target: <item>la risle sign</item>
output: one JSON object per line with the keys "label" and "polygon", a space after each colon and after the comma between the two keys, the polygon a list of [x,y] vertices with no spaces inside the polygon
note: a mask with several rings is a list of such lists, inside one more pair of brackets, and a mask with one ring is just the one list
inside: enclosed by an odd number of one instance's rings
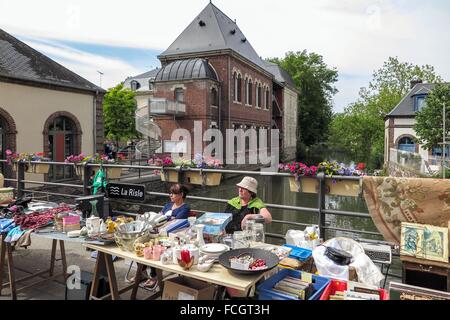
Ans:
{"label": "la risle sign", "polygon": [[108,195],[110,198],[123,199],[138,201],[145,201],[145,185],[124,184],[110,183],[107,187],[108,191]]}

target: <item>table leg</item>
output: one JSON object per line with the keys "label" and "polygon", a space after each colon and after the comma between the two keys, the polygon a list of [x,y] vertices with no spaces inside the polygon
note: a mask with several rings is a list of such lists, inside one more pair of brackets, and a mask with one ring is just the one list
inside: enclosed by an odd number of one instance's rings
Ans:
{"label": "table leg", "polygon": [[12,248],[10,243],[5,244],[7,248],[8,262],[8,267],[9,279],[11,295],[12,300],[17,300],[16,285],[15,276],[14,265],[13,261]]}
{"label": "table leg", "polygon": [[137,291],[142,278],[142,274],[144,269],[144,265],[137,263],[137,269],[135,277],[134,284],[130,298],[132,300],[136,300]]}
{"label": "table leg", "polygon": [[5,237],[2,233],[1,238],[1,245],[0,264],[0,297],[3,287],[3,277],[4,265],[6,257],[6,244],[4,241],[4,237]]}
{"label": "table leg", "polygon": [[67,277],[67,263],[65,251],[65,247],[64,242],[63,240],[59,240],[60,251],[62,264],[63,270],[63,274],[65,281]]}
{"label": "table leg", "polygon": [[55,263],[56,249],[57,244],[57,240],[53,239],[52,242],[52,246],[50,262],[49,276],[53,276]]}
{"label": "table leg", "polygon": [[118,287],[113,263],[112,258],[113,257],[109,254],[98,252],[98,254],[105,255],[104,259],[105,259],[108,278],[111,294],[112,301],[113,300],[119,300],[120,296],[118,291]]}
{"label": "table leg", "polygon": [[91,286],[90,299],[97,297],[96,295],[98,291],[99,286],[99,282],[101,271],[102,270],[104,269],[105,265],[104,255],[99,253],[98,252],[94,270],[93,279],[93,281]]}

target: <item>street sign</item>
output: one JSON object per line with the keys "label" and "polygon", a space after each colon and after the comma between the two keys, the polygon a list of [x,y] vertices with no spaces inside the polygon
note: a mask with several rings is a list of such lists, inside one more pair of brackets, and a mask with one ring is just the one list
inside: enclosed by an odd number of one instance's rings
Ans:
{"label": "street sign", "polygon": [[107,185],[108,197],[111,198],[120,199],[124,199],[136,201],[145,201],[145,185],[126,184],[110,183]]}

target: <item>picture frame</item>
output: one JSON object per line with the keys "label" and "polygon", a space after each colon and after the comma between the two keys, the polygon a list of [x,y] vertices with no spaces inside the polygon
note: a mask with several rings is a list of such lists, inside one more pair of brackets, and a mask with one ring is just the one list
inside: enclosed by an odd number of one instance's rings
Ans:
{"label": "picture frame", "polygon": [[428,225],[401,222],[401,232],[400,255],[412,256],[418,258],[435,261],[444,262],[449,262],[448,252],[449,254],[448,228],[439,227]]}

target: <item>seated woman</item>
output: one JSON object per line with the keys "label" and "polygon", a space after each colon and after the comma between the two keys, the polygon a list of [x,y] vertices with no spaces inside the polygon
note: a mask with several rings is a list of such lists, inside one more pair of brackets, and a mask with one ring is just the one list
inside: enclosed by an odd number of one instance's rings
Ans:
{"label": "seated woman", "polygon": [[263,217],[266,224],[271,223],[272,219],[271,213],[270,213],[261,199],[256,196],[258,183],[257,180],[251,177],[244,177],[242,181],[236,185],[239,187],[239,196],[228,201],[227,205],[224,212],[233,214],[232,219],[225,229],[227,233],[231,234],[237,231],[241,231],[247,220]]}
{"label": "seated woman", "polygon": [[[188,193],[188,190],[186,186],[179,184],[175,184],[171,186],[169,193],[170,201],[163,208],[159,214],[163,214],[170,219],[187,219],[189,215],[190,210],[190,206],[184,202]],[[150,289],[156,289],[158,283],[156,275],[156,270],[151,267],[150,278],[145,282],[144,286]],[[130,280],[133,281],[134,279]]]}

